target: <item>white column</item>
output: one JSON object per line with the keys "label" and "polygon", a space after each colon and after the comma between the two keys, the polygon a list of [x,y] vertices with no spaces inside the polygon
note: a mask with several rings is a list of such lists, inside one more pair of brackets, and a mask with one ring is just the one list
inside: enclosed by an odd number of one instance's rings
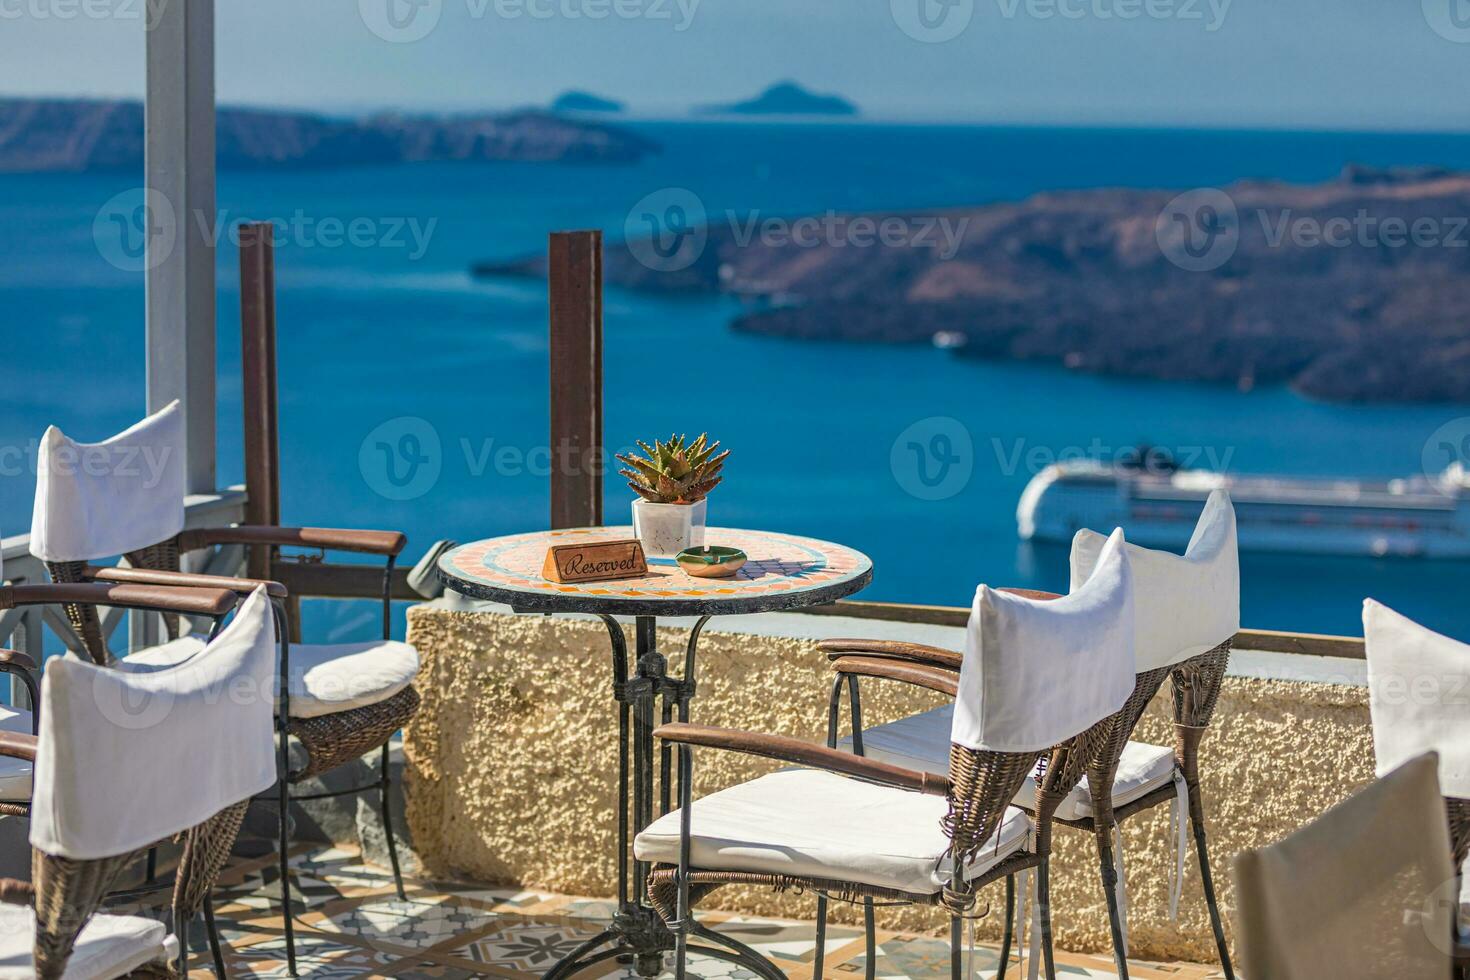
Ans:
{"label": "white column", "polygon": [[215,249],[214,244],[215,192],[214,0],[172,0],[149,7],[154,21],[146,31],[146,184],[156,220],[172,222],[174,234],[149,237],[147,264],[147,410],[152,413],[176,398],[183,402],[187,435],[187,490],[192,493],[212,493],[217,489],[215,474],[216,437]]}

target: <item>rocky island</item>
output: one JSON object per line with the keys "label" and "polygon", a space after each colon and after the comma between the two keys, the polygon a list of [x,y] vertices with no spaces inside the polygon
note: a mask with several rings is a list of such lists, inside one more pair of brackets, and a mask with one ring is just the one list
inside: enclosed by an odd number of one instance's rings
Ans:
{"label": "rocky island", "polygon": [[563,93],[554,100],[551,106],[552,112],[599,113],[619,113],[625,110],[623,103],[580,90],[570,90]]}
{"label": "rocky island", "polygon": [[[658,150],[656,146],[630,131],[532,110],[505,113],[437,116],[387,114],[358,119],[288,111],[220,107],[217,114],[217,162],[220,170],[318,168],[430,161],[517,161],[593,163],[630,163]],[[143,165],[144,135],[143,105],[136,101],[33,99],[0,99],[0,172],[77,172],[140,169]]]}
{"label": "rocky island", "polygon": [[[1240,386],[1288,384],[1306,396],[1333,401],[1470,401],[1470,173],[1349,168],[1335,180],[1313,185],[1247,180],[1213,191],[1107,189],[1045,193],[1023,201],[913,214],[836,216],[807,244],[749,234],[735,222],[712,225],[702,249],[693,235],[657,270],[641,263],[625,245],[608,247],[606,281],[640,291],[733,293],[749,303],[732,327],[755,334],[829,342],[937,344],[961,357],[1056,362],[1074,370],[1136,377],[1213,382]],[[874,234],[886,219],[907,231],[885,246]],[[481,271],[541,274],[535,259]],[[939,230],[953,232],[952,249]]]}
{"label": "rocky island", "polygon": [[784,81],[771,86],[753,98],[729,104],[702,107],[699,111],[705,114],[853,116],[858,114],[858,109],[853,103],[837,95],[815,93],[792,81]]}

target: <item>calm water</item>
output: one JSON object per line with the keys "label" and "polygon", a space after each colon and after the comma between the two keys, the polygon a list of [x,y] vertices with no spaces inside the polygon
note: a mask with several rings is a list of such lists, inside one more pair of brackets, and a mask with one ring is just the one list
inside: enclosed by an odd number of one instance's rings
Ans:
{"label": "calm water", "polygon": [[[630,206],[662,187],[694,190],[708,211],[790,215],[832,209],[933,207],[1022,197],[1049,188],[1119,185],[1193,187],[1257,175],[1315,182],[1349,162],[1470,166],[1470,137],[640,123],[666,150],[638,166],[596,169],[537,165],[427,165],[314,174],[222,175],[218,199],[226,221],[272,217],[304,229],[325,218],[368,218],[375,244],[339,245],[315,231],[294,232],[278,250],[284,516],[288,522],[403,527],[413,556],[440,536],[461,540],[543,526],[548,505],[544,461],[548,397],[545,289],[538,282],[472,282],[468,263],[541,251],[548,230],[596,226],[619,238]],[[722,298],[661,299],[611,292],[606,302],[607,443],[618,447],[674,429],[711,432],[734,450],[724,483],[710,500],[712,523],[782,529],[839,540],[871,553],[878,572],[868,598],[966,605],[978,581],[1062,589],[1066,583],[1064,550],[1019,544],[1013,510],[1034,461],[1078,447],[1150,444],[1207,451],[1236,471],[1391,476],[1419,472],[1424,439],[1443,422],[1470,413],[1468,406],[1348,407],[1308,403],[1287,392],[1099,379],[1043,367],[960,362],[936,350],[784,342],[737,335],[725,326],[736,307]],[[143,390],[143,278],[106,263],[92,236],[99,206],[137,181],[132,177],[51,175],[0,180],[0,292],[3,296],[7,406],[0,414],[0,445],[23,452],[52,420],[85,441],[108,435],[137,417]],[[1355,634],[1361,597],[1371,594],[1444,630],[1470,638],[1470,564],[1246,556],[1245,621],[1253,626]],[[959,420],[971,438],[973,474],[961,492],[943,501],[922,501],[903,489],[912,476],[889,465],[894,439],[911,424],[937,415]],[[220,252],[220,480],[241,479],[237,255],[228,243]],[[423,418],[439,441],[437,480],[414,499],[398,500],[365,438],[402,435],[401,417]],[[0,532],[28,527],[33,474],[10,453],[0,481]],[[370,628],[370,611],[345,606],[330,613],[341,636]],[[629,492],[612,476],[607,491],[609,517],[624,519]],[[430,229],[422,256],[400,224]],[[713,379],[712,397],[692,399],[690,380]]]}

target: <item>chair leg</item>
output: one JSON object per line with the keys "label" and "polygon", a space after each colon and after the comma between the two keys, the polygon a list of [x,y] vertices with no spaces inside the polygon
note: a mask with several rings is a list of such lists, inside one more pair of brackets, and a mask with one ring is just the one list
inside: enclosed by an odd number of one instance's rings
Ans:
{"label": "chair leg", "polygon": [[289,976],[294,977],[298,976],[294,946],[294,934],[290,883],[288,846],[289,842],[289,789],[288,784],[289,762],[288,735],[283,730],[279,735],[280,775],[278,782],[279,823],[278,846],[282,912]]}
{"label": "chair leg", "polygon": [[1189,727],[1176,724],[1176,753],[1188,792],[1189,819],[1193,834],[1197,858],[1201,872],[1202,885],[1225,980],[1235,980],[1208,857],[1203,799],[1200,785],[1199,766],[1199,747],[1205,731],[1202,727]]}
{"label": "chair leg", "polygon": [[816,928],[813,967],[813,980],[822,980],[825,952],[827,915],[828,915],[828,897],[818,894],[817,901]]}
{"label": "chair leg", "polygon": [[1117,874],[1112,845],[1113,823],[1110,810],[1105,821],[1095,807],[1095,836],[1098,848],[1100,876],[1107,903],[1118,980],[1128,980],[1129,976],[1117,892]]}
{"label": "chair leg", "polygon": [[680,928],[675,935],[675,968],[674,972],[675,980],[687,980],[688,931]]}
{"label": "chair leg", "polygon": [[396,845],[392,821],[390,794],[391,785],[389,743],[384,743],[381,753],[380,806],[381,817],[398,899],[406,902],[406,895]]}
{"label": "chair leg", "polygon": [[1202,814],[1197,819],[1194,812],[1198,797],[1192,793],[1191,798],[1191,823],[1194,833],[1195,846],[1202,879],[1203,888],[1224,976],[1228,980],[1234,980],[1234,975],[1220,911],[1211,873]]}
{"label": "chair leg", "polygon": [[1006,876],[1006,904],[1005,909],[1004,932],[1000,954],[1000,958],[995,980],[1005,980],[1013,936],[1015,917],[1016,887],[1014,874]]}
{"label": "chair leg", "polygon": [[876,936],[874,906],[872,898],[865,898],[864,903],[864,917],[866,948],[867,955],[865,973],[865,980],[875,980],[876,970]]}
{"label": "chair leg", "polygon": [[[1046,980],[1055,980],[1056,974],[1051,929],[1049,882],[1049,858],[1044,857],[1037,869],[1036,899],[1039,919],[1041,948]],[[1119,980],[1127,980],[1126,969],[1119,972]]]}
{"label": "chair leg", "polygon": [[216,976],[222,980],[228,976],[222,953],[222,948],[213,910],[212,895],[206,895],[203,908],[206,927],[216,974]]}
{"label": "chair leg", "polygon": [[950,933],[951,957],[951,980],[962,980],[964,972],[963,967],[964,958],[963,939],[963,920],[958,915],[951,916]]}
{"label": "chair leg", "polygon": [[188,974],[190,919],[182,915],[177,915],[175,923],[175,930],[179,948],[176,968],[178,977],[186,978]]}

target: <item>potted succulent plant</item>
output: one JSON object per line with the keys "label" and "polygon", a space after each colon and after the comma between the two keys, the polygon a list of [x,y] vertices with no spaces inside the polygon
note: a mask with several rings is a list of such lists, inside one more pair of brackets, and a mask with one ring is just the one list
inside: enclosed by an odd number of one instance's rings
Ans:
{"label": "potted succulent plant", "polygon": [[690,443],[681,435],[672,436],[666,441],[655,440],[652,446],[638,441],[647,458],[632,453],[618,454],[616,458],[628,467],[618,472],[628,478],[630,488],[639,496],[632,503],[634,534],[642,543],[646,554],[653,556],[672,556],[685,549],[703,544],[707,495],[721,480],[720,473],[729,451],[718,452],[719,442],[710,443],[704,433]]}

